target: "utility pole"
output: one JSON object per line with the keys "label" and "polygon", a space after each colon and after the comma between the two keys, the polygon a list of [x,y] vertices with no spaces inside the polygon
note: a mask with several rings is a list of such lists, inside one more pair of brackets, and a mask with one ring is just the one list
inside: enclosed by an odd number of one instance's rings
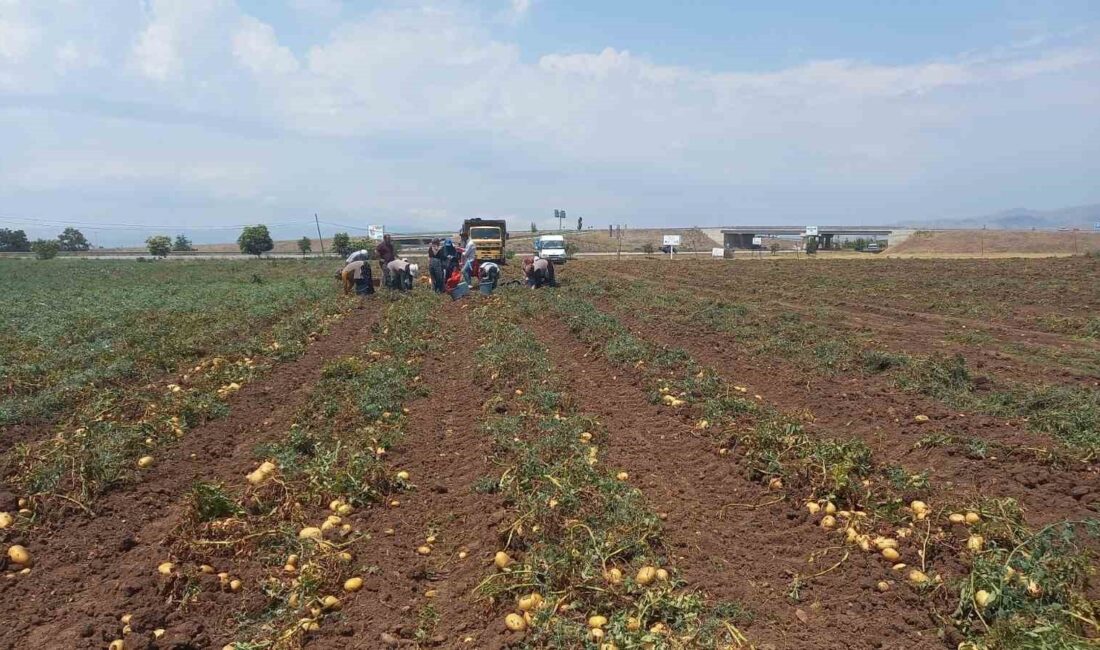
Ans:
{"label": "utility pole", "polygon": [[983,225],[982,231],[980,234],[980,245],[981,257],[984,258],[984,233],[987,226]]}
{"label": "utility pole", "polygon": [[325,254],[323,240],[319,226],[319,222],[317,214],[315,212],[315,223],[317,230],[322,256]]}

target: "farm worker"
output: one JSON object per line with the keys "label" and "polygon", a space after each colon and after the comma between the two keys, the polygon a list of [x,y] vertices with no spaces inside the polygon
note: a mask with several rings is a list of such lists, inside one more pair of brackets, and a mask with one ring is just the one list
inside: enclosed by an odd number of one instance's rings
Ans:
{"label": "farm worker", "polygon": [[414,272],[413,267],[406,259],[394,259],[385,266],[390,279],[390,287],[397,290],[404,292],[412,289]]}
{"label": "farm worker", "polygon": [[468,239],[463,253],[462,264],[462,275],[466,282],[469,283],[471,276],[474,271],[474,266],[476,263],[476,246],[472,239]]}
{"label": "farm worker", "polygon": [[527,287],[536,288],[540,288],[544,286],[556,287],[556,277],[553,263],[547,259],[528,256],[523,259],[523,271],[526,278]]}
{"label": "farm worker", "polygon": [[378,258],[382,273],[382,278],[383,282],[386,286],[390,286],[391,282],[386,265],[395,260],[395,253],[390,234],[384,234],[382,240],[376,247],[375,251]]}
{"label": "farm worker", "polygon": [[445,250],[439,238],[434,238],[430,244],[427,252],[429,259],[429,275],[432,287],[435,292],[440,293],[444,292],[446,279],[446,255]]}
{"label": "farm worker", "polygon": [[340,273],[343,284],[344,294],[349,296],[353,290],[358,295],[374,294],[373,281],[369,263],[365,260],[357,260],[346,265]]}
{"label": "farm worker", "polygon": [[450,277],[455,268],[459,266],[459,259],[461,253],[454,245],[454,240],[443,240],[443,249],[441,253],[443,260],[443,277]]}
{"label": "farm worker", "polygon": [[346,258],[346,263],[350,264],[350,263],[361,260],[364,261],[369,260],[369,251],[365,249],[361,249],[353,252]]}
{"label": "farm worker", "polygon": [[496,263],[489,261],[481,263],[478,270],[479,286],[482,293],[487,295],[492,293],[495,289],[499,280],[500,274],[500,268]]}

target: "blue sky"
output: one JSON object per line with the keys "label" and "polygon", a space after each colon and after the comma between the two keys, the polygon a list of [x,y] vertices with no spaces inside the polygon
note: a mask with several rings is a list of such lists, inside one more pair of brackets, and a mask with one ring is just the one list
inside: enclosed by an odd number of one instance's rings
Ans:
{"label": "blue sky", "polygon": [[1100,201],[1100,6],[1095,2],[654,2],[539,0],[341,2],[337,0],[0,0],[0,227],[23,227],[34,236],[51,236],[63,222],[79,224],[97,244],[134,243],[151,234],[186,231],[199,241],[227,240],[240,223],[270,222],[279,236],[301,237],[314,211],[330,222],[357,225],[379,222],[400,230],[454,227],[464,216],[479,215],[550,224],[555,207],[583,216],[589,225],[716,225],[753,222],[894,222],[980,214],[1013,207],[1054,208]]}

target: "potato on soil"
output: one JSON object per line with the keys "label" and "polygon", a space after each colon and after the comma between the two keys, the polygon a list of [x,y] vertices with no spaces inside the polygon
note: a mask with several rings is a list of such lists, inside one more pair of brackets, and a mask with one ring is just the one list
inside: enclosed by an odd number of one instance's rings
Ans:
{"label": "potato on soil", "polygon": [[636,575],[635,580],[636,583],[642,586],[646,586],[652,583],[656,578],[657,572],[655,567],[649,566],[645,566],[640,568]]}
{"label": "potato on soil", "polygon": [[494,563],[497,568],[501,569],[505,569],[513,563],[513,559],[504,551],[498,551],[494,557]]}
{"label": "potato on soil", "polygon": [[356,592],[362,589],[363,585],[363,580],[359,577],[353,577],[346,580],[343,585],[343,589],[348,592]]}
{"label": "potato on soil", "polygon": [[512,631],[522,631],[526,629],[527,624],[524,618],[518,614],[514,613],[510,613],[505,618],[505,624],[508,629]]}
{"label": "potato on soil", "polygon": [[12,563],[21,565],[27,567],[32,565],[32,557],[28,550],[23,545],[13,545],[8,549],[7,554],[9,559]]}

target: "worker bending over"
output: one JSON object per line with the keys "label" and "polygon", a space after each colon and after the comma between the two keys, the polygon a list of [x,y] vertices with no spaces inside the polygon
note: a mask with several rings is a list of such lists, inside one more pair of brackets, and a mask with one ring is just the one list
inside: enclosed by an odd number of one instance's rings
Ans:
{"label": "worker bending over", "polygon": [[486,261],[481,263],[478,270],[479,286],[481,293],[487,295],[492,293],[495,289],[498,283],[501,274],[499,265],[490,261]]}
{"label": "worker bending over", "polygon": [[347,264],[342,270],[340,274],[343,285],[344,295],[350,295],[353,291],[357,295],[368,295],[374,293],[373,280],[369,264],[366,260],[358,260]]}
{"label": "worker bending over", "polygon": [[523,270],[526,280],[527,287],[536,288],[540,288],[544,286],[557,287],[554,264],[547,259],[528,256],[523,259]]}
{"label": "worker bending over", "polygon": [[414,279],[418,272],[418,266],[410,263],[405,259],[395,259],[385,265],[386,272],[389,277],[389,287],[396,290],[404,292],[412,289]]}

